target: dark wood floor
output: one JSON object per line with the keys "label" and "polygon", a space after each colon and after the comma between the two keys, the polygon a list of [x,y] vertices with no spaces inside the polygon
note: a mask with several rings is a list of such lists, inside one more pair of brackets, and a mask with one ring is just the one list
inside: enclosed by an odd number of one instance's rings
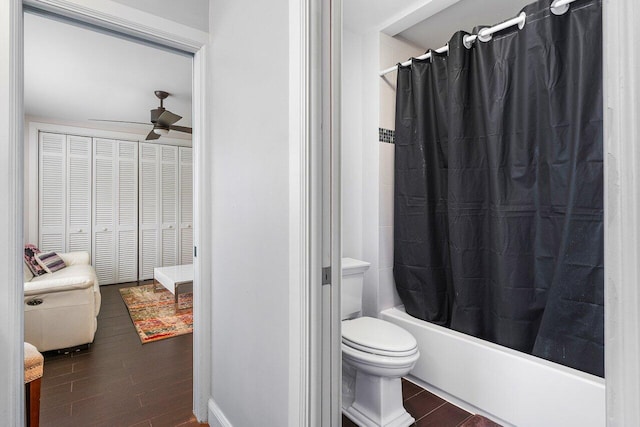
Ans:
{"label": "dark wood floor", "polygon": [[142,345],[134,328],[118,289],[136,285],[134,283],[101,287],[102,305],[98,320],[98,328],[94,342],[88,349],[68,354],[46,353],[42,386],[40,422],[42,426],[133,426],[137,427],[178,426],[183,427],[199,425],[192,414],[192,334],[180,336]]}
{"label": "dark wood floor", "polygon": [[[415,426],[420,427],[499,427],[501,426],[484,417],[472,414],[448,402],[411,382],[404,379],[402,381],[402,390],[404,405],[407,411],[416,421]],[[357,427],[357,425],[343,415],[342,420],[343,427]]]}
{"label": "dark wood floor", "polygon": [[[192,334],[185,335],[142,345],[134,328],[119,292],[120,288],[136,285],[130,284],[101,286],[102,306],[98,320],[98,329],[93,344],[87,349],[67,354],[52,352],[45,353],[45,362],[42,386],[40,423],[44,427],[48,426],[63,427],[68,426],[187,427],[199,425],[192,414]],[[475,416],[451,404],[408,381],[403,380],[403,395],[405,407],[417,421],[415,426],[456,427],[494,427],[499,426],[483,417]],[[348,427],[356,425],[343,416],[343,426]]]}

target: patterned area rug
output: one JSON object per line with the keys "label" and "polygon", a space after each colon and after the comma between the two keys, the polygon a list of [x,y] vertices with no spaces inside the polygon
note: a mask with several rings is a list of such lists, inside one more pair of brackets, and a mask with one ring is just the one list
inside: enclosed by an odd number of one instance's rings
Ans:
{"label": "patterned area rug", "polygon": [[159,286],[158,290],[154,290],[154,284],[150,284],[120,289],[121,295],[128,309],[130,316],[143,344],[193,332],[192,293],[180,294],[178,308],[177,310],[174,301],[174,296],[170,291]]}

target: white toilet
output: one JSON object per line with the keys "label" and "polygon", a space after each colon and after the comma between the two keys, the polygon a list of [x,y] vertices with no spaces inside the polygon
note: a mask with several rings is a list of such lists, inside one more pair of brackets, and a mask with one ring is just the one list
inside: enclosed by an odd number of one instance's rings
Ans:
{"label": "white toilet", "polygon": [[415,421],[403,407],[401,377],[409,373],[419,357],[416,339],[407,331],[389,322],[369,317],[361,317],[363,280],[370,263],[349,258],[342,258],[342,333],[343,389],[342,410],[345,415],[358,425],[364,427],[402,427],[412,425]]}

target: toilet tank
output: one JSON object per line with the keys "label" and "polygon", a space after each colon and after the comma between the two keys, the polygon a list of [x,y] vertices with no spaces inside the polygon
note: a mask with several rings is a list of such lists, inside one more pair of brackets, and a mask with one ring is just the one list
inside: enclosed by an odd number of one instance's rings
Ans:
{"label": "toilet tank", "polygon": [[346,319],[360,316],[362,307],[362,294],[364,277],[364,273],[368,270],[370,263],[352,258],[342,258],[342,276],[341,299],[341,319]]}

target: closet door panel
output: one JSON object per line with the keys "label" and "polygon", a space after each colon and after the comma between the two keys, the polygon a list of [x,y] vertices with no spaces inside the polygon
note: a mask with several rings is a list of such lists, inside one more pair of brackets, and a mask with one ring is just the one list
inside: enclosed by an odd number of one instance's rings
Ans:
{"label": "closet door panel", "polygon": [[172,266],[177,264],[177,230],[172,228],[161,229],[162,243],[161,241],[162,249],[162,266]]}
{"label": "closet door panel", "polygon": [[101,229],[94,233],[93,248],[93,260],[92,264],[95,268],[98,279],[100,285],[104,285],[111,284],[116,282],[116,270],[117,266],[115,260],[114,254],[115,244],[114,234],[112,230],[105,230]]}
{"label": "closet door panel", "polygon": [[116,258],[116,239],[115,235],[116,219],[117,166],[117,144],[114,140],[94,139],[93,180],[93,216],[94,220],[93,229],[94,233],[92,259],[100,284],[103,285],[115,283],[118,276]]}
{"label": "closet door panel", "polygon": [[66,190],[65,180],[66,160],[65,156],[66,144],[66,135],[47,133],[39,133],[39,239],[38,246],[43,251],[66,251],[65,238],[65,224]]}
{"label": "closet door panel", "polygon": [[66,222],[66,251],[85,251],[91,253],[91,189],[92,185],[91,164],[92,140],[88,137],[72,136],[67,137],[67,164],[66,179],[67,185]]}
{"label": "closet door panel", "polygon": [[158,230],[154,228],[152,229],[140,229],[140,251],[139,255],[140,271],[139,280],[147,280],[153,278],[154,268],[161,265],[158,256],[159,253],[158,248],[159,245]]}
{"label": "closet door panel", "polygon": [[181,265],[193,263],[193,228],[185,228],[180,230],[180,263]]}
{"label": "closet door panel", "polygon": [[162,266],[169,266],[176,265],[178,261],[178,156],[178,147],[170,146],[162,146],[160,150],[161,152],[160,180],[160,203],[161,225],[161,254]]}
{"label": "closet door panel", "polygon": [[137,280],[138,259],[138,148],[136,142],[118,141],[118,149],[117,188],[118,192],[117,205],[117,234],[118,238],[116,248],[118,264],[118,275],[117,279],[119,283]]}
{"label": "closet door panel", "polygon": [[193,264],[193,176],[192,159],[192,149],[185,147],[179,147],[179,221],[180,225],[179,238],[179,254],[180,264]]}
{"label": "closet door panel", "polygon": [[140,193],[139,198],[139,280],[153,279],[153,269],[161,265],[160,254],[160,239],[159,235],[160,227],[160,182],[159,178],[160,160],[160,146],[141,142],[139,150],[139,177],[140,181],[139,188]]}
{"label": "closet door panel", "polygon": [[117,234],[118,238],[117,246],[118,256],[118,273],[117,282],[120,283],[136,281],[138,277],[138,258],[137,240],[138,232],[137,230],[119,230]]}

